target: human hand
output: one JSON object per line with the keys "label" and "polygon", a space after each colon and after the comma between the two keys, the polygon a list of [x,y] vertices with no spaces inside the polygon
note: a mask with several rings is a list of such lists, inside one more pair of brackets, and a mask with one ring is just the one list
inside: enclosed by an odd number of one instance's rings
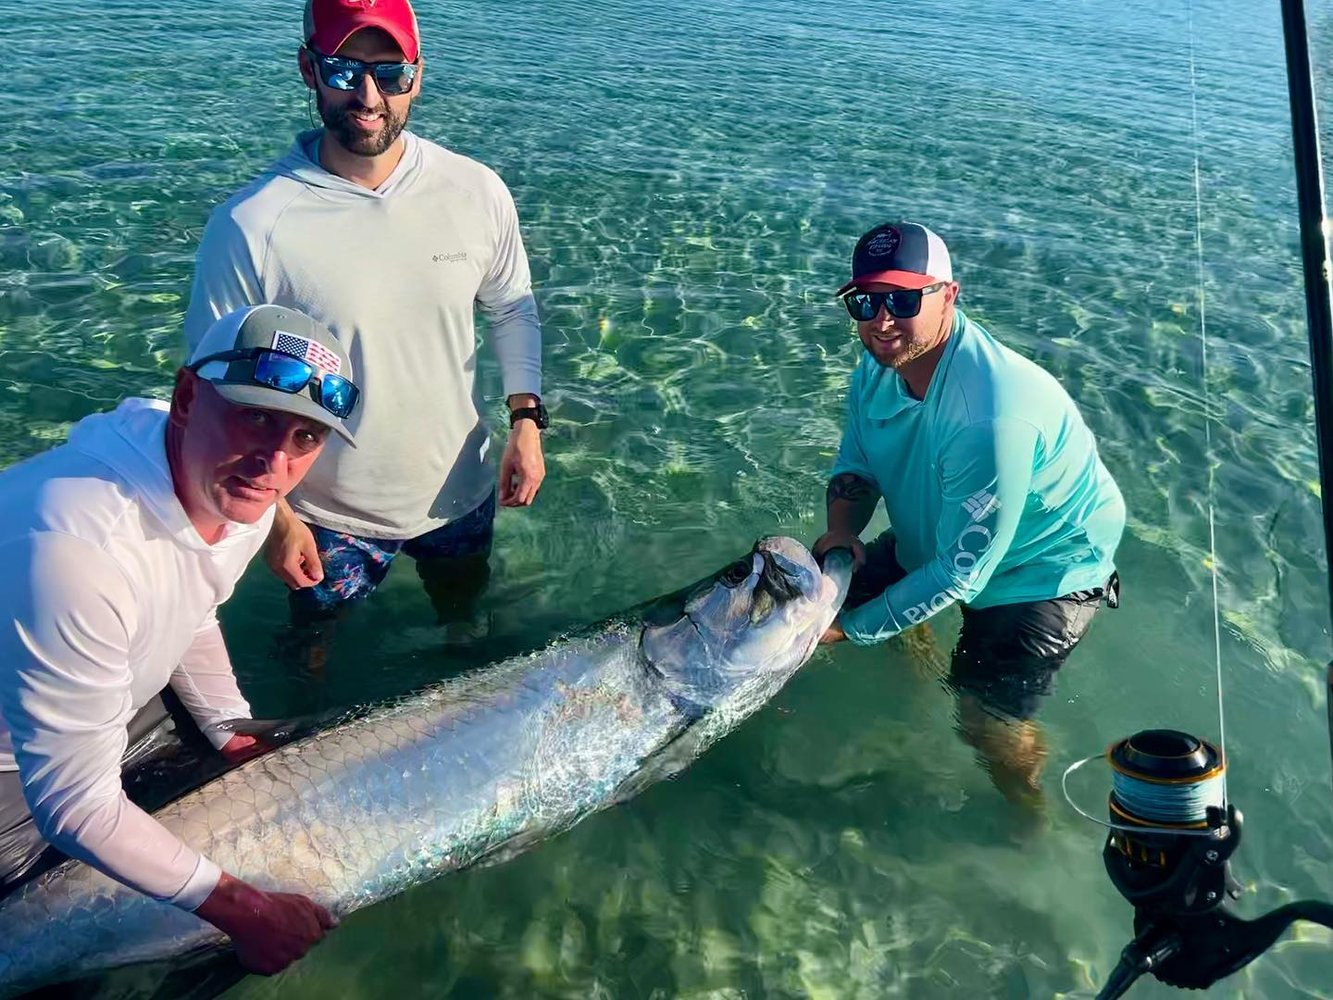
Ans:
{"label": "human hand", "polygon": [[227,743],[220,748],[220,752],[233,764],[238,764],[267,752],[273,747],[256,736],[237,733],[230,738]]}
{"label": "human hand", "polygon": [[840,623],[835,619],[826,630],[819,640],[819,644],[830,644],[846,640],[846,635]]}
{"label": "human hand", "polygon": [[498,499],[501,506],[518,507],[531,505],[545,476],[545,469],[540,432],[534,420],[521,418],[511,429],[500,464]]}
{"label": "human hand", "polygon": [[854,533],[837,530],[831,530],[825,532],[814,544],[811,549],[812,554],[817,560],[821,560],[824,554],[835,548],[847,548],[853,553],[853,571],[859,569],[865,564],[866,558],[864,546],[859,537]]}
{"label": "human hand", "polygon": [[317,546],[311,529],[293,513],[285,503],[279,502],[274,521],[264,549],[265,560],[274,574],[292,590],[311,587],[321,582],[324,574]]}
{"label": "human hand", "polygon": [[299,894],[268,892],[256,888],[224,872],[215,888],[194,913],[216,926],[230,937],[240,962],[249,971],[263,975],[276,974],[300,958],[331,929],[338,923],[325,908]]}

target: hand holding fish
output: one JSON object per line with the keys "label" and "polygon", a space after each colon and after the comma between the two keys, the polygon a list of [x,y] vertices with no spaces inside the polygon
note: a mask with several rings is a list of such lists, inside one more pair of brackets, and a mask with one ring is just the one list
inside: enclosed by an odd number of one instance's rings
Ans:
{"label": "hand holding fish", "polygon": [[836,548],[845,548],[851,551],[853,558],[853,570],[858,569],[865,564],[866,558],[864,546],[859,536],[854,533],[837,529],[833,529],[826,532],[818,538],[811,548],[811,552],[817,561],[822,562],[824,555],[829,551]]}
{"label": "hand holding fish", "polygon": [[213,891],[195,912],[229,936],[242,966],[253,972],[269,976],[279,972],[301,957],[331,929],[336,926],[336,921],[325,908],[298,894],[264,892],[224,872]]}
{"label": "hand holding fish", "polygon": [[238,733],[230,738],[220,749],[221,754],[234,764],[238,764],[267,752],[273,747],[256,736]]}
{"label": "hand holding fish", "polygon": [[820,644],[830,644],[846,640],[846,635],[842,627],[837,619],[835,619],[821,637],[819,641]]}

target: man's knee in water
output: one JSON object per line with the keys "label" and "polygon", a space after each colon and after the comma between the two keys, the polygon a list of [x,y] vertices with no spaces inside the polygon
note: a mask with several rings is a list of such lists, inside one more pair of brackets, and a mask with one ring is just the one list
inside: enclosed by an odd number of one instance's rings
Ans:
{"label": "man's knee in water", "polygon": [[1013,741],[1013,731],[1019,726],[1019,721],[1003,717],[987,706],[979,696],[969,691],[963,690],[957,694],[957,729],[964,742],[977,749],[1004,744]]}

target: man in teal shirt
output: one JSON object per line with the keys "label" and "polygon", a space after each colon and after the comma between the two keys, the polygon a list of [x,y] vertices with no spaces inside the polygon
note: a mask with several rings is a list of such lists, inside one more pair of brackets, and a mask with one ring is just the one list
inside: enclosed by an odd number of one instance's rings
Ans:
{"label": "man in teal shirt", "polygon": [[[963,625],[952,659],[950,685],[959,695],[959,733],[974,746],[996,785],[1013,802],[1036,805],[1041,801],[1040,777],[1047,750],[1032,719],[1041,695],[1050,693],[1055,672],[1085,633],[1099,604],[1117,602],[1118,584],[1113,558],[1126,521],[1120,490],[1098,457],[1095,440],[1070,397],[1049,373],[1004,346],[955,306],[959,290],[944,241],[923,226],[906,222],[876,226],[859,240],[853,253],[852,278],[840,291],[865,348],[853,377],[845,430],[827,493],[828,530],[813,546],[816,556],[839,546],[852,549],[858,567],[844,609],[824,640],[874,644],[919,624],[955,602],[962,605]],[[892,528],[865,547],[859,538],[882,496]]]}

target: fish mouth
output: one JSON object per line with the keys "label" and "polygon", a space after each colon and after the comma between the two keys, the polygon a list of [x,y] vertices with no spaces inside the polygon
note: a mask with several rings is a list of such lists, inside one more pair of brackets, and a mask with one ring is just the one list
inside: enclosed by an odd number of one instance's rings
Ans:
{"label": "fish mouth", "polygon": [[752,598],[779,607],[799,599],[819,599],[818,588],[811,592],[807,581],[802,578],[802,567],[782,554],[763,547],[772,539],[762,539],[746,554],[723,569],[647,604],[642,613],[642,624],[652,627],[667,627],[686,619],[702,639],[708,632],[701,622],[691,616],[686,606],[693,596],[716,585],[737,586],[750,574],[756,572],[755,559],[760,559]]}

